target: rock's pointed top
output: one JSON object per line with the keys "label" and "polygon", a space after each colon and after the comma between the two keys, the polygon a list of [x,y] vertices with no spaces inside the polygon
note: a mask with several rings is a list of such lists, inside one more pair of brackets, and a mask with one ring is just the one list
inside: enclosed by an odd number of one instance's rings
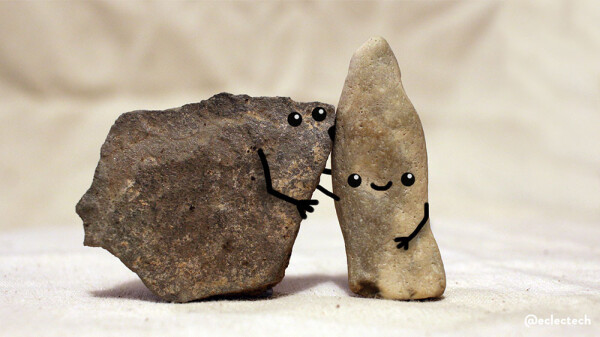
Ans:
{"label": "rock's pointed top", "polygon": [[367,41],[354,53],[350,62],[349,71],[346,82],[351,85],[360,84],[362,87],[374,84],[367,80],[378,78],[378,86],[385,84],[394,86],[399,84],[401,75],[397,60],[389,44],[384,38],[378,36],[371,38]]}
{"label": "rock's pointed top", "polygon": [[379,36],[375,36],[366,41],[353,55],[353,59],[357,57],[371,57],[375,56],[389,55],[394,56],[393,52],[389,44],[384,38]]}
{"label": "rock's pointed top", "polygon": [[373,117],[378,116],[383,124],[401,124],[412,127],[420,126],[415,123],[418,118],[414,109],[402,86],[400,69],[394,53],[386,40],[382,37],[377,36],[369,39],[353,54],[343,90],[338,106],[338,118],[341,119],[345,116],[356,115],[368,112],[365,118],[369,116]]}

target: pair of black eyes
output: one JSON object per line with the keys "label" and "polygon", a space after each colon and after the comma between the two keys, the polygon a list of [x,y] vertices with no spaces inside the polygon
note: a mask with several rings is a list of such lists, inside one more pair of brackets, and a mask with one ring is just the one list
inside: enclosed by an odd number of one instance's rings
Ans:
{"label": "pair of black eyes", "polygon": [[[300,125],[302,121],[302,115],[296,112],[295,112],[288,114],[288,122],[291,126],[295,127]],[[315,107],[312,112],[312,116],[315,121],[323,121],[326,117],[326,112],[324,108],[320,107]]]}
{"label": "pair of black eyes", "polygon": [[[351,187],[355,188],[361,185],[362,181],[362,179],[359,174],[353,173],[348,178],[348,183]],[[413,174],[409,172],[407,172],[402,175],[401,180],[402,184],[406,186],[410,186],[414,184],[415,180],[415,178]]]}

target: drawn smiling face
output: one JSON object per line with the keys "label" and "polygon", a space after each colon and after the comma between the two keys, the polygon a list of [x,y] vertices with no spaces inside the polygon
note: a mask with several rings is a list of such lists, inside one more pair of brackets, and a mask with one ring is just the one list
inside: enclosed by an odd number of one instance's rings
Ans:
{"label": "drawn smiling face", "polygon": [[[424,138],[421,130],[417,128],[402,132],[398,132],[393,128],[402,126],[401,122],[386,120],[388,118],[364,114],[356,114],[348,119],[338,115],[337,128],[338,135],[334,144],[334,154],[332,159],[334,186],[334,192],[341,200],[335,203],[339,214],[350,221],[380,227],[387,227],[391,230],[397,232],[396,236],[409,235],[425,217],[424,206],[428,201],[427,190],[427,159]],[[389,240],[386,244],[394,247],[393,237],[385,239],[382,232],[381,240]],[[378,131],[390,125],[393,127],[387,132]],[[342,147],[349,149],[346,153],[339,155]]]}
{"label": "drawn smiling face", "polygon": [[[362,180],[361,176],[357,173],[353,173],[348,176],[348,184],[350,187],[357,188],[362,184]],[[413,185],[415,181],[414,174],[407,172],[402,175],[401,180],[402,184],[407,187]],[[371,188],[377,191],[386,191],[392,187],[393,183],[390,179],[385,185],[378,185],[373,182],[370,185]]]}

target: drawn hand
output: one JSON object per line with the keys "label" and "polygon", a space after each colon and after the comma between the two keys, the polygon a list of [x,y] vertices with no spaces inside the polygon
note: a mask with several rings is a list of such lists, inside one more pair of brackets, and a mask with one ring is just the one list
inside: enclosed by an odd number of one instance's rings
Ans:
{"label": "drawn hand", "polygon": [[420,231],[425,225],[427,222],[429,218],[429,206],[428,202],[424,202],[424,214],[423,218],[416,228],[415,229],[409,236],[405,237],[397,237],[393,240],[398,243],[396,248],[401,249],[403,246],[405,250],[408,250],[410,241],[415,238]]}
{"label": "drawn hand", "polygon": [[320,202],[317,200],[311,199],[307,199],[305,200],[297,200],[295,204],[297,208],[302,219],[306,219],[307,217],[306,212],[314,212],[314,208],[310,205],[316,205]]}
{"label": "drawn hand", "polygon": [[260,158],[264,173],[265,177],[266,187],[268,193],[278,198],[290,203],[294,204],[297,208],[302,219],[306,219],[307,217],[306,212],[313,212],[314,208],[310,205],[317,205],[319,200],[310,199],[302,200],[298,200],[282,193],[274,189],[272,185],[271,176],[269,167],[267,159],[262,149],[258,149],[258,154]]}
{"label": "drawn hand", "polygon": [[399,249],[401,249],[403,246],[405,250],[408,250],[409,246],[408,245],[410,241],[413,238],[407,237],[397,237],[393,240],[396,242],[398,242],[397,247]]}

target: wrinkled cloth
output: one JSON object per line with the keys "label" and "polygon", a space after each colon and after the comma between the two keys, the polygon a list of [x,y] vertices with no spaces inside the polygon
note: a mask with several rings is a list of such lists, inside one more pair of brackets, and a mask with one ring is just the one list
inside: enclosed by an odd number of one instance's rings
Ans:
{"label": "wrinkled cloth", "polygon": [[[0,234],[0,336],[206,336],[404,336],[416,336],[436,333],[455,336],[508,335],[561,336],[567,335],[596,336],[600,333],[600,251],[597,245],[600,228],[586,224],[530,223],[496,225],[442,221],[433,217],[432,227],[438,241],[447,273],[447,290],[441,299],[409,302],[361,298],[349,292],[342,235],[337,223],[309,219],[302,224],[285,278],[273,290],[272,297],[253,299],[224,299],[178,304],[161,302],[117,259],[101,248],[82,247],[83,231],[78,228],[17,231]],[[524,321],[529,314],[541,318],[589,318],[593,325],[575,326],[525,326]]]}

